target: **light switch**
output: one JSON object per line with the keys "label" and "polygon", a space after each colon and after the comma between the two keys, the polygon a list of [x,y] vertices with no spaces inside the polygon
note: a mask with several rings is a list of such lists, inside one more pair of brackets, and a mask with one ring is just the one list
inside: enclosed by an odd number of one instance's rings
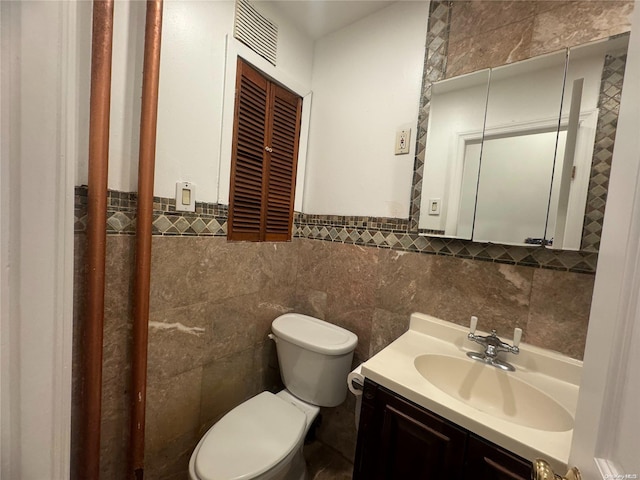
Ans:
{"label": "light switch", "polygon": [[184,211],[195,212],[195,184],[188,182],[176,182],[176,211]]}
{"label": "light switch", "polygon": [[396,132],[396,138],[395,153],[396,155],[405,154],[409,154],[409,149],[410,135],[411,129],[405,128],[406,129],[401,129]]}
{"label": "light switch", "polygon": [[432,215],[435,216],[440,215],[440,210],[441,200],[438,198],[431,198],[433,199],[429,199],[428,214],[428,215]]}

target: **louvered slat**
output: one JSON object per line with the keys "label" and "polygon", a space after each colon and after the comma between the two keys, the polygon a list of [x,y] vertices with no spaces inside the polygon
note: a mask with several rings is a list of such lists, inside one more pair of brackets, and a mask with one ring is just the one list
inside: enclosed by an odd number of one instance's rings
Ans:
{"label": "louvered slat", "polygon": [[236,90],[236,113],[234,125],[234,145],[232,163],[232,179],[228,228],[228,238],[234,240],[260,240],[262,225],[263,167],[263,155],[266,127],[266,117],[268,97],[267,84],[256,72],[243,62],[238,61],[238,78]]}
{"label": "louvered slat", "polygon": [[232,161],[232,180],[228,228],[229,240],[276,241],[291,240],[291,234],[301,107],[302,99],[289,91],[265,79],[261,74],[239,59],[236,89],[236,116],[234,124],[234,143]]}
{"label": "louvered slat", "polygon": [[271,142],[273,152],[270,157],[267,195],[266,226],[266,238],[271,239],[290,239],[293,213],[293,204],[295,189],[295,179],[297,159],[297,148],[299,135],[301,99],[276,85],[272,95],[273,103],[271,130],[272,131]]}

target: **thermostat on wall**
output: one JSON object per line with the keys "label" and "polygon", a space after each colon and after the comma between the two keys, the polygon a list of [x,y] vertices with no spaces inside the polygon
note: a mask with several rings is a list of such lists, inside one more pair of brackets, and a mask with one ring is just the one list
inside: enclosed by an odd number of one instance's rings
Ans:
{"label": "thermostat on wall", "polygon": [[195,184],[187,182],[176,182],[176,211],[184,211],[195,212]]}

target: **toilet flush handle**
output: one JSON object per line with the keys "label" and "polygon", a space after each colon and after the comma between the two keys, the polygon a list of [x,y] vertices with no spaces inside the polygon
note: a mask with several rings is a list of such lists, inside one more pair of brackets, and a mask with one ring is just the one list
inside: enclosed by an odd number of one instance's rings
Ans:
{"label": "toilet flush handle", "polygon": [[274,335],[270,333],[269,335],[268,333],[268,338],[272,340],[277,343],[277,337]]}

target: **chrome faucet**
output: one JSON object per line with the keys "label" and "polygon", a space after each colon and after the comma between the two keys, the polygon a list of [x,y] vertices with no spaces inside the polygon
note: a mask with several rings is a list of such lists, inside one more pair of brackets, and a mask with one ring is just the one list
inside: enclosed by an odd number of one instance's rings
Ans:
{"label": "chrome faucet", "polygon": [[467,336],[468,339],[484,346],[485,350],[484,353],[474,352],[467,352],[467,356],[471,358],[485,363],[506,371],[515,371],[515,367],[507,362],[497,358],[499,352],[506,352],[518,355],[519,351],[519,345],[522,334],[522,329],[515,328],[514,333],[513,346],[502,341],[497,335],[497,331],[493,329],[490,335],[484,336],[475,335],[478,318],[472,315],[470,325],[470,331]]}

